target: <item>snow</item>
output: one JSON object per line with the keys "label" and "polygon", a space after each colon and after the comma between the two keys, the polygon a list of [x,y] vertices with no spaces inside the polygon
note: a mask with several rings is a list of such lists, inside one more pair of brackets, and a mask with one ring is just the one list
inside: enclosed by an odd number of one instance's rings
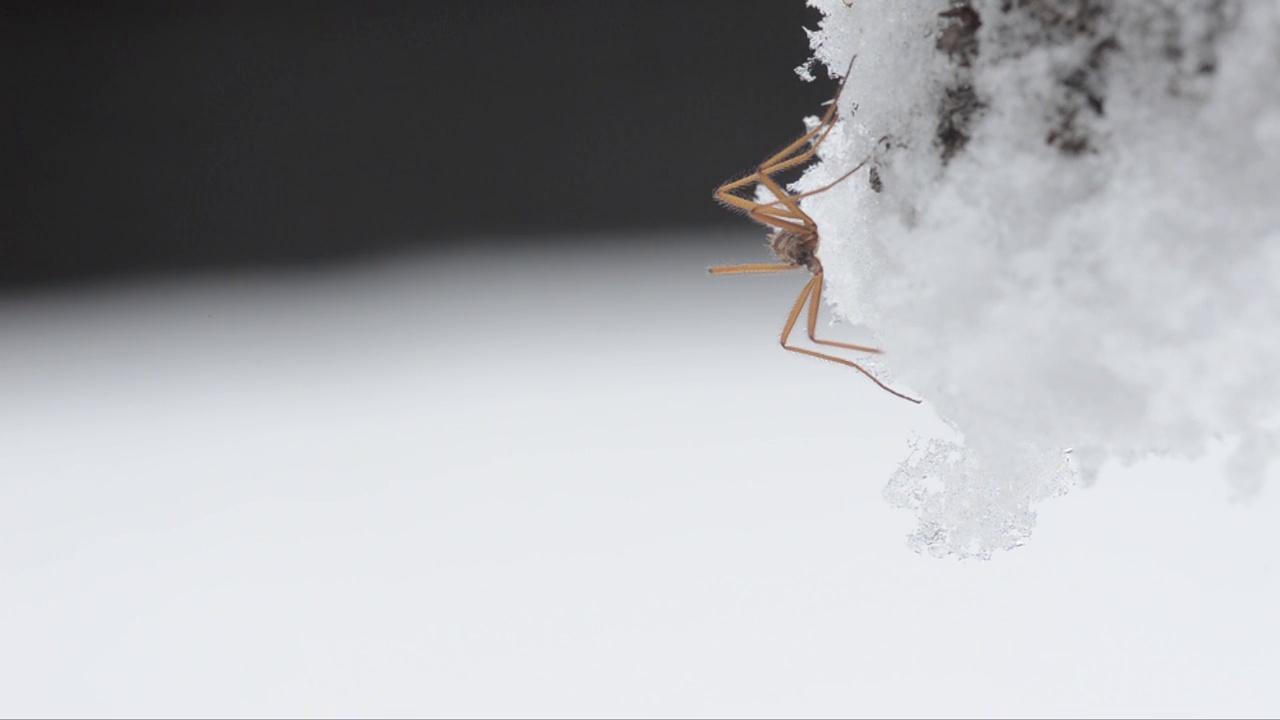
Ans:
{"label": "snow", "polygon": [[1026,543],[1042,501],[1096,480],[1104,463],[1155,457],[1196,459],[1217,443],[1236,453],[1224,469],[1234,499],[1254,498],[1280,467],[1280,154],[1280,4],[1265,2],[1118,2],[1061,0],[885,3],[812,0],[825,17],[810,34],[816,60],[841,75],[857,55],[840,102],[843,120],[820,150],[821,162],[794,185],[798,191],[824,185],[870,154],[881,190],[863,173],[804,203],[820,230],[828,300],[842,319],[868,327],[888,354],[876,360],[878,371],[924,398],[950,429],[919,440],[887,488],[890,500],[919,514],[912,545],[932,555],[981,556]]}
{"label": "snow", "polygon": [[782,352],[775,340],[804,275],[708,278],[706,266],[762,257],[762,233],[747,227],[728,237],[690,233],[660,256],[649,239],[564,245],[547,238],[525,252],[493,239],[453,255],[411,255],[331,270],[122,284],[0,303],[0,714],[25,717],[1002,716],[1273,716],[1280,702],[1278,674],[1280,495],[1266,492],[1249,505],[1224,502],[1220,484],[1225,447],[1194,461],[1146,459],[1125,470],[1109,462],[1096,486],[1044,504],[1034,540],[989,562],[941,562],[903,546],[917,519],[881,497],[912,436],[931,437],[946,429],[927,409],[891,397],[847,368]]}

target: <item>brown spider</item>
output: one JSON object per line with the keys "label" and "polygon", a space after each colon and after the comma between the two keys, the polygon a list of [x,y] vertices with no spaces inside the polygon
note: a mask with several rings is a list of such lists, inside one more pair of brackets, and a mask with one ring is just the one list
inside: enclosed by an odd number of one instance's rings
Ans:
{"label": "brown spider", "polygon": [[[864,167],[871,158],[864,160],[832,182],[818,189],[794,195],[787,192],[773,176],[803,166],[812,159],[837,122],[837,101],[852,68],[852,61],[819,124],[782,150],[760,164],[756,172],[721,186],[713,193],[716,199],[733,208],[744,211],[755,221],[771,228],[770,247],[781,263],[758,263],[713,267],[708,270],[712,274],[767,273],[806,269],[814,276],[803,288],[790,313],[781,336],[781,345],[787,350],[839,363],[856,369],[889,393],[915,403],[921,401],[891,389],[868,371],[853,361],[789,344],[788,339],[808,300],[807,335],[816,344],[876,354],[882,353],[880,349],[816,338],[815,331],[823,285],[823,268],[816,254],[819,241],[818,229],[813,219],[800,208],[799,201],[830,189]],[[768,189],[776,200],[766,203],[758,203],[735,194],[738,190],[758,183]]]}

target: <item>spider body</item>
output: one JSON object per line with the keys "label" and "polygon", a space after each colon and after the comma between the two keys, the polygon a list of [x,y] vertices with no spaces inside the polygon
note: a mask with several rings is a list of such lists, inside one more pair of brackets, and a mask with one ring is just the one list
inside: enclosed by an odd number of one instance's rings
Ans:
{"label": "spider body", "polygon": [[[799,205],[801,199],[824,192],[852,175],[868,163],[869,158],[859,163],[832,182],[820,188],[795,195],[790,193],[775,179],[775,175],[804,167],[815,157],[818,149],[834,127],[838,119],[838,100],[852,67],[852,61],[824,116],[818,125],[782,150],[761,163],[754,173],[720,186],[714,193],[715,198],[729,207],[744,212],[753,220],[770,228],[769,245],[780,263],[759,263],[709,268],[712,274],[735,274],[781,272],[804,269],[813,275],[797,299],[783,328],[781,343],[784,349],[849,366],[857,370],[891,394],[916,403],[920,401],[891,389],[860,365],[845,358],[789,344],[790,335],[801,313],[808,307],[806,327],[808,336],[814,344],[877,354],[880,349],[816,338],[816,323],[823,286],[823,267],[817,256],[819,233],[815,222]],[[774,199],[760,204],[737,193],[756,184],[763,186]]]}
{"label": "spider body", "polygon": [[814,275],[820,275],[823,271],[822,266],[816,255],[816,251],[818,244],[818,235],[813,232],[801,232],[779,229],[770,234],[770,247],[777,258],[790,265],[804,268]]}

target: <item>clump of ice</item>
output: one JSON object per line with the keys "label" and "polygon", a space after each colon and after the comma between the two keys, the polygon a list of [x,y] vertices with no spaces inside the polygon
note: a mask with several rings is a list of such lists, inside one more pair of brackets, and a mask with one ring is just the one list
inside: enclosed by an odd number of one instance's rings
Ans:
{"label": "clump of ice", "polygon": [[963,442],[935,440],[905,461],[885,492],[893,502],[918,511],[921,525],[911,541],[918,551],[975,557],[1021,544],[1032,530],[1036,501],[1063,492],[1074,482],[1063,453],[1086,483],[1108,459],[1130,462],[1152,454],[1194,457],[1216,438],[1234,438],[1239,449],[1226,468],[1239,495],[1257,493],[1267,473],[1280,470],[1280,79],[1280,3],[1219,0],[995,0],[898,2],[810,0],[825,15],[811,38],[815,59],[839,75],[858,55],[839,104],[844,120],[821,148],[821,160],[795,186],[802,190],[823,184],[870,155],[873,168],[804,203],[820,229],[829,300],[839,315],[872,328],[887,353],[881,363],[957,430]]}

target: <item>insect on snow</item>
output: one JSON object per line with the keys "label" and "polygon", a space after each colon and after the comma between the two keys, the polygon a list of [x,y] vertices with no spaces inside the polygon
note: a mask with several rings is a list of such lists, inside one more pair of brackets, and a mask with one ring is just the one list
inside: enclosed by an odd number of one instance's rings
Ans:
{"label": "insect on snow", "polygon": [[[817,125],[781,151],[762,162],[754,173],[720,186],[713,195],[716,199],[733,208],[744,211],[757,223],[773,228],[769,238],[772,251],[782,263],[760,263],[713,267],[708,270],[712,274],[768,273],[807,269],[813,276],[800,293],[785,324],[780,343],[787,350],[831,361],[854,368],[891,394],[916,403],[921,401],[893,390],[860,365],[850,360],[789,344],[789,337],[807,301],[807,335],[815,344],[877,354],[882,353],[880,349],[816,338],[815,331],[823,285],[823,267],[816,255],[819,239],[816,223],[800,207],[799,200],[827,191],[869,163],[869,157],[824,187],[795,195],[789,194],[773,176],[802,167],[814,158],[818,149],[838,121],[837,103],[852,68],[852,60],[825,114]],[[758,203],[736,194],[742,189],[757,184],[764,186],[775,199],[766,203]]]}

